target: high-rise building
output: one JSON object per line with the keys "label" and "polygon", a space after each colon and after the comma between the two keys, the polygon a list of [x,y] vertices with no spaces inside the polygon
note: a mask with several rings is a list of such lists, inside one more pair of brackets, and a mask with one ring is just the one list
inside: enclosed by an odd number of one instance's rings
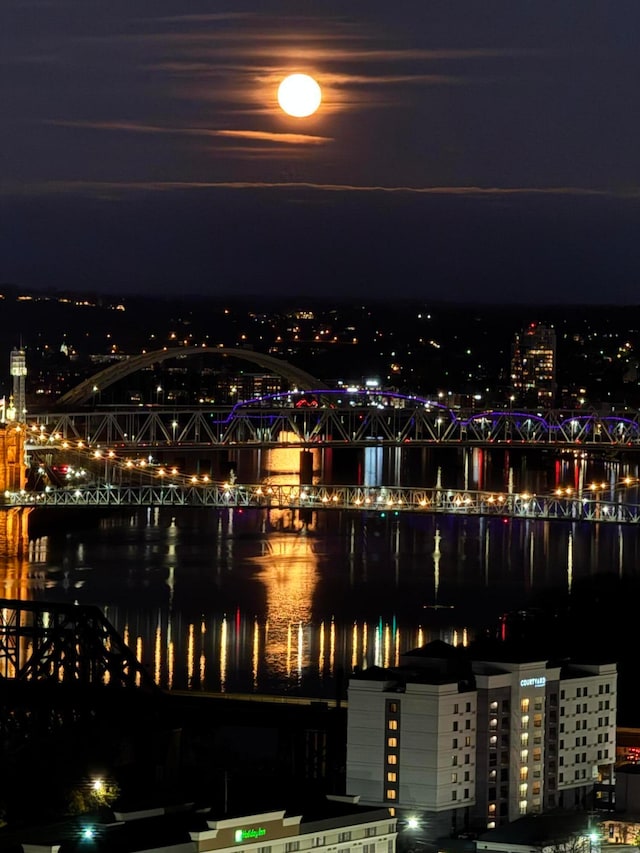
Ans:
{"label": "high-rise building", "polygon": [[516,334],[512,350],[511,369],[511,385],[515,398],[521,401],[546,406],[553,405],[556,395],[556,331],[551,327],[531,322],[529,327],[522,332]]}
{"label": "high-rise building", "polygon": [[496,654],[483,653],[483,659],[472,658],[467,651],[438,641],[403,655],[397,668],[370,668],[350,679],[348,699],[347,792],[360,795],[363,802],[421,811],[442,833],[465,828],[492,829],[526,815],[557,808],[569,809],[602,806],[613,799],[616,722],[617,669],[615,664],[552,662],[521,654],[510,654],[505,646]]}

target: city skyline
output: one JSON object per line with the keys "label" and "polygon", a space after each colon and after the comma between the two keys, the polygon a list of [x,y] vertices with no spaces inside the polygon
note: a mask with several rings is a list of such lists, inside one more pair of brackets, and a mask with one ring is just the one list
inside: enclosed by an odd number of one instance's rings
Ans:
{"label": "city skyline", "polygon": [[[634,237],[638,225],[637,94],[638,59],[633,36],[640,22],[637,6],[602,2],[529,4],[451,2],[346,5],[338,0],[316,7],[287,0],[214,2],[94,3],[89,11],[75,3],[7,0],[0,14],[3,48],[0,192],[0,280],[36,288],[88,287],[126,293],[271,295],[299,293],[417,297],[482,302],[633,303],[640,261]],[[277,106],[277,85],[288,73],[310,72],[323,88],[321,109],[308,118],[289,117]]]}

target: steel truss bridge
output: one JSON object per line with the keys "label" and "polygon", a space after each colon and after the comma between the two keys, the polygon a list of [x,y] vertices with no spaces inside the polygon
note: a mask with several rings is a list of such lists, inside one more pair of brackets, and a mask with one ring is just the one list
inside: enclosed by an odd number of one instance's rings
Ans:
{"label": "steel truss bridge", "polygon": [[640,505],[624,503],[622,492],[617,500],[607,500],[598,495],[549,495],[509,494],[467,490],[452,490],[441,488],[404,488],[348,486],[254,485],[189,485],[178,483],[164,482],[160,484],[135,486],[116,486],[108,484],[88,487],[51,489],[40,492],[7,492],[4,497],[5,506],[50,507],[146,507],[150,506],[322,510],[350,510],[380,514],[425,513],[470,516],[492,516],[540,520],[552,520],[636,524],[640,523]]}
{"label": "steel truss bridge", "polygon": [[467,412],[451,409],[435,402],[397,394],[355,395],[332,391],[314,391],[301,396],[275,395],[227,407],[170,408],[146,407],[35,414],[29,417],[32,432],[42,431],[66,441],[87,442],[94,446],[120,447],[134,451],[146,448],[256,446],[264,447],[291,444],[307,446],[390,446],[411,443],[419,445],[462,445],[491,446],[497,444],[603,449],[640,448],[640,413],[636,411],[617,414],[579,411],[499,411]]}
{"label": "steel truss bridge", "polygon": [[155,689],[155,684],[148,673],[99,609],[93,606],[0,599],[0,686],[8,680],[15,682],[67,684],[77,686],[141,687],[151,690]]}

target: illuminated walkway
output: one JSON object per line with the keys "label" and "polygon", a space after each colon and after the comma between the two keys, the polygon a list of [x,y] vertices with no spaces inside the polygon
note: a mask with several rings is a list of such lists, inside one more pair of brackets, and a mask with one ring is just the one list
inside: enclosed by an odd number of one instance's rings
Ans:
{"label": "illuminated walkway", "polygon": [[399,488],[348,486],[331,487],[327,486],[198,484],[163,482],[150,485],[130,486],[106,485],[64,488],[48,488],[41,492],[7,491],[4,496],[5,506],[56,507],[108,507],[169,506],[229,508],[280,508],[318,510],[348,510],[380,514],[420,513],[495,516],[508,518],[541,519],[633,524],[640,522],[640,505],[625,503],[620,492],[618,500],[606,500],[598,493],[542,496],[526,494],[510,494],[468,490],[452,490],[440,488]]}

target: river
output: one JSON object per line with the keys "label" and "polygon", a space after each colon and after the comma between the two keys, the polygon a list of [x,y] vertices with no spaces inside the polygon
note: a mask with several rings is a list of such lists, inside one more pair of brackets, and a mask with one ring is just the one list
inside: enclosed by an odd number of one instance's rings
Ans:
{"label": "river", "polygon": [[329,698],[344,694],[346,676],[354,667],[397,664],[401,652],[434,639],[463,644],[499,624],[500,614],[530,607],[542,597],[567,595],[574,587],[599,575],[637,580],[640,552],[636,527],[601,524],[365,512],[257,510],[155,509],[109,512],[88,510],[80,517],[61,510],[35,515],[25,557],[2,557],[0,576],[4,598],[75,602],[98,605],[162,687],[206,691],[279,693]]}

